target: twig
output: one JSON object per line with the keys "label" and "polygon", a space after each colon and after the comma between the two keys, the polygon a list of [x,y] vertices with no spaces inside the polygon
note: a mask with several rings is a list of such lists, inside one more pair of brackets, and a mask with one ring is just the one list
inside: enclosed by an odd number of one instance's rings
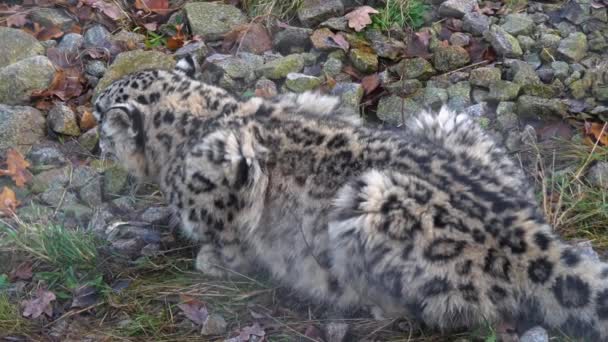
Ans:
{"label": "twig", "polygon": [[491,61],[485,60],[472,64],[456,69],[445,73],[438,76],[440,76],[449,75],[453,73],[468,69],[469,68],[485,64],[489,63]]}
{"label": "twig", "polygon": [[70,171],[68,184],[66,186],[63,190],[60,200],[54,212],[52,217],[55,218],[59,210],[63,204],[65,198],[66,192],[67,194],[68,189],[71,185],[73,174],[73,167],[70,163]]}

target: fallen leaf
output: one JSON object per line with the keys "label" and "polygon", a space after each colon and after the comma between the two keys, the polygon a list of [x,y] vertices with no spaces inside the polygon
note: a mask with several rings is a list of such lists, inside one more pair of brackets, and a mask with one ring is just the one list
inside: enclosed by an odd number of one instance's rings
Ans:
{"label": "fallen leaf", "polygon": [[431,56],[428,49],[431,37],[431,33],[427,31],[421,31],[412,33],[406,46],[405,56],[410,57],[418,57],[427,58]]}
{"label": "fallen leaf", "polygon": [[175,25],[176,32],[173,36],[168,39],[166,45],[169,49],[174,51],[178,49],[183,46],[186,39],[186,37],[182,30],[183,28],[183,24],[177,24],[179,25]]}
{"label": "fallen leaf", "polygon": [[64,69],[58,68],[50,85],[47,89],[34,91],[32,93],[32,97],[45,97],[56,96],[65,102],[70,99],[81,95],[84,89],[83,83],[84,83],[82,72],[79,68],[66,68]]}
{"label": "fallen leaf", "polygon": [[50,317],[52,316],[53,310],[51,303],[57,298],[54,293],[48,290],[38,289],[36,296],[32,299],[23,301],[22,305],[24,308],[23,313],[22,313],[24,317],[29,317],[33,319],[38,318],[43,313]]}
{"label": "fallen leaf", "polygon": [[[82,0],[82,2],[91,7],[98,10],[104,14],[108,17],[113,20],[118,20],[124,18],[125,14],[114,2],[110,1],[107,2],[103,0]],[[86,12],[81,14],[86,15]]]}
{"label": "fallen leaf", "polygon": [[309,325],[306,329],[304,333],[305,336],[314,341],[323,341],[323,332],[317,326],[313,325]]}
{"label": "fallen leaf", "polygon": [[496,58],[496,54],[494,49],[486,42],[479,38],[474,38],[470,40],[470,43],[465,47],[471,59],[471,63],[477,63],[483,61],[493,62]]}
{"label": "fallen leaf", "polygon": [[0,194],[0,214],[5,216],[9,216],[15,213],[17,207],[21,204],[16,198],[16,196],[13,190],[5,186]]}
{"label": "fallen leaf", "polygon": [[17,267],[10,272],[9,276],[12,281],[17,280],[27,280],[31,279],[33,275],[32,268],[32,263],[28,261],[25,261],[17,266]]}
{"label": "fallen leaf", "polygon": [[370,16],[370,14],[376,14],[380,12],[369,6],[360,6],[354,10],[344,16],[348,21],[348,25],[350,28],[354,28],[356,32],[359,32],[368,25],[372,23]]}
{"label": "fallen leaf", "polygon": [[270,35],[264,26],[259,23],[249,23],[236,26],[229,32],[224,35],[224,39],[222,43],[222,48],[227,51],[236,46],[240,51],[244,51],[259,54],[272,49],[272,43]]}
{"label": "fallen leaf", "polygon": [[557,138],[568,140],[572,138],[573,132],[572,126],[562,120],[558,121],[554,121],[549,123],[544,123],[537,131],[540,141],[545,141],[550,139]]}
{"label": "fallen leaf", "polygon": [[357,71],[354,67],[350,65],[347,65],[341,70],[345,73],[355,78],[356,79],[361,79],[362,77],[362,76],[359,71]]}
{"label": "fallen leaf", "polygon": [[[261,338],[265,336],[265,332],[257,322],[253,324],[253,325],[242,328],[240,332],[238,337],[240,342],[241,341],[248,341],[252,340],[251,337],[254,336],[258,338]],[[254,339],[257,341],[260,339]]]}
{"label": "fallen leaf", "polygon": [[373,73],[375,74],[368,75],[362,78],[361,83],[366,95],[371,93],[372,92],[379,86],[380,82],[379,74],[377,73]]}
{"label": "fallen leaf", "polygon": [[599,123],[595,122],[591,123],[589,122],[585,122],[584,127],[585,133],[587,137],[591,140],[591,144],[594,145],[597,143],[603,146],[608,146],[608,123]]}
{"label": "fallen leaf", "polygon": [[87,131],[97,126],[97,123],[95,119],[90,110],[84,110],[81,117],[80,122],[80,127],[82,131]]}
{"label": "fallen leaf", "polygon": [[342,33],[338,33],[330,37],[338,46],[346,52],[349,48],[350,46],[348,42]]}
{"label": "fallen leaf", "polygon": [[19,28],[27,24],[28,23],[27,14],[27,13],[22,12],[20,13],[16,13],[9,16],[5,19],[7,27],[14,27]]}
{"label": "fallen leaf", "polygon": [[185,302],[178,305],[186,317],[196,324],[201,325],[203,324],[209,315],[204,303],[196,299],[184,295],[180,295],[181,300]]}
{"label": "fallen leaf", "polygon": [[3,170],[0,168],[0,176],[5,175],[10,176],[15,183],[20,188],[24,186],[26,182],[30,180],[32,176],[27,169],[30,167],[30,163],[24,159],[22,155],[16,150],[11,148],[7,151],[6,160],[6,164],[7,168]]}
{"label": "fallen leaf", "polygon": [[326,81],[325,83],[329,90],[331,90],[336,86],[337,82],[334,78],[328,75],[326,75]]}
{"label": "fallen leaf", "polygon": [[135,8],[149,12],[153,12],[161,14],[166,14],[170,11],[169,6],[169,0],[135,0]]}
{"label": "fallen leaf", "polygon": [[144,23],[143,25],[146,29],[148,31],[152,31],[152,32],[157,30],[158,28],[158,23],[156,22],[147,22],[149,23]]}

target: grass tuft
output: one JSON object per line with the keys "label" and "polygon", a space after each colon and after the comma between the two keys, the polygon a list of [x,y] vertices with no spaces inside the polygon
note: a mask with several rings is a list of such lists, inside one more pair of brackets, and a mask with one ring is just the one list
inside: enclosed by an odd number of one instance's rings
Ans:
{"label": "grass tuft", "polygon": [[301,0],[246,0],[242,2],[243,7],[251,17],[268,17],[273,16],[279,19],[288,21],[294,18],[303,1]]}
{"label": "grass tuft", "polygon": [[377,9],[381,12],[372,16],[372,27],[382,31],[388,31],[392,28],[396,27],[400,28],[409,27],[416,30],[424,24],[424,15],[430,8],[423,0],[385,0],[385,7]]}
{"label": "grass tuft", "polygon": [[16,304],[9,302],[8,296],[4,294],[0,294],[0,338],[5,334],[9,334],[20,333],[24,331],[27,327],[27,322],[22,318],[20,313],[19,308]]}

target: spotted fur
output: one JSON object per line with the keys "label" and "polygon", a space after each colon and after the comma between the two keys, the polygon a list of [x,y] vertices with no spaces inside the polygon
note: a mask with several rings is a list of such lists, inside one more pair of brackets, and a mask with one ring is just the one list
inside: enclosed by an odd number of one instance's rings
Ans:
{"label": "spotted fur", "polygon": [[[188,103],[171,101],[180,94],[162,93],[153,107],[134,99],[98,108],[102,143],[135,173],[157,181],[181,220],[182,230],[202,243],[196,268],[211,275],[224,276],[228,270],[246,272],[258,264],[270,271],[276,279],[309,298],[343,308],[373,307],[385,317],[408,315],[442,330],[468,327],[489,321],[513,321],[521,330],[537,324],[559,329],[572,336],[597,341],[608,339],[608,265],[580,256],[575,249],[556,238],[543,217],[520,170],[496,144],[465,116],[442,110],[438,114],[422,113],[410,122],[406,131],[373,129],[336,118],[321,106],[300,106],[314,100],[312,93],[304,103],[302,97],[291,95],[273,100],[254,98],[244,102],[233,99],[219,90],[182,75],[178,84],[189,83],[188,89],[213,89],[218,101],[232,104],[229,112],[208,109],[209,101],[198,101],[191,90]],[[335,106],[321,97],[315,102]],[[117,94],[121,83],[112,89]]]}

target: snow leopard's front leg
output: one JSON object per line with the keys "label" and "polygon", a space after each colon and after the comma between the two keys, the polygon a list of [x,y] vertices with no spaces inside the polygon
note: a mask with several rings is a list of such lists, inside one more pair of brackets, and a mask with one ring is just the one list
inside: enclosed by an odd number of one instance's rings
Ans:
{"label": "snow leopard's front leg", "polygon": [[246,273],[254,268],[254,257],[247,243],[241,239],[243,230],[257,222],[256,216],[261,212],[261,197],[258,190],[265,188],[265,179],[261,170],[259,160],[261,149],[255,150],[250,136],[243,132],[224,130],[219,130],[208,134],[199,142],[187,147],[181,162],[177,162],[165,179],[168,188],[179,190],[169,192],[171,201],[176,207],[182,222],[181,227],[185,234],[202,243],[196,262],[196,268],[204,273],[214,276],[225,276],[235,273]]}

